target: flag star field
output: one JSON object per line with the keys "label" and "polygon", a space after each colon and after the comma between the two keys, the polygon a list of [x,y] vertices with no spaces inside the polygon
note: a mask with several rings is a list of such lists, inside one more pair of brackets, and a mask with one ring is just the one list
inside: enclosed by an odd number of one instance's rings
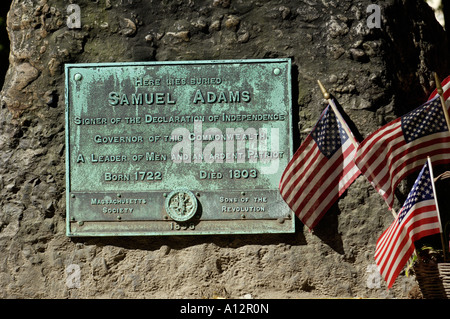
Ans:
{"label": "flag star field", "polygon": [[336,119],[336,115],[332,112],[326,112],[314,129],[311,133],[312,138],[314,139],[319,149],[327,158],[331,158],[338,149],[347,141],[348,137],[340,122]]}
{"label": "flag star field", "polygon": [[417,184],[415,184],[409,194],[405,202],[402,210],[399,215],[398,222],[400,223],[410,210],[415,204],[421,201],[434,199],[433,191],[432,186],[429,169],[427,167],[421,174],[419,179],[418,180]]}
{"label": "flag star field", "polygon": [[439,99],[435,99],[433,102],[420,108],[418,108],[403,116],[401,120],[401,124],[405,139],[407,143],[411,142],[417,139],[433,133],[444,132],[448,129]]}

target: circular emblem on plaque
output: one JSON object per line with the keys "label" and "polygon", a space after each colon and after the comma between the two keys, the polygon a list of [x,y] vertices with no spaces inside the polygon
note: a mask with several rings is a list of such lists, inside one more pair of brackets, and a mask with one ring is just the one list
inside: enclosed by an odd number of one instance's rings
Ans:
{"label": "circular emblem on plaque", "polygon": [[186,221],[192,218],[195,214],[197,210],[198,203],[196,198],[193,193],[187,190],[177,190],[171,192],[168,196],[165,203],[165,209],[167,213],[170,217],[176,221],[181,222]]}

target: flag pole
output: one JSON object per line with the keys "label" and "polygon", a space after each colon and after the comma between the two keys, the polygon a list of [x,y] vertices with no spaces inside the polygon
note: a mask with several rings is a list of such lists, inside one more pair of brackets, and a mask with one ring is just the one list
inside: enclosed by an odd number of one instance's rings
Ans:
{"label": "flag pole", "polygon": [[345,123],[346,123],[339,111],[338,111],[336,106],[333,100],[330,95],[320,81],[321,80],[317,80],[319,86],[322,93],[324,97],[328,102],[332,108],[339,121],[341,122],[342,126],[347,134],[351,140],[355,148],[357,148],[358,144],[354,138],[353,134],[351,132]]}
{"label": "flag pole", "polygon": [[430,174],[433,192],[436,208],[438,218],[441,231],[440,234],[443,251],[444,261],[448,260],[447,259],[447,256],[445,246],[445,242],[444,237],[442,224],[439,210],[438,203],[435,186],[434,181],[434,175],[432,167],[431,160],[429,156],[427,156],[427,160],[430,170]]}
{"label": "flag pole", "polygon": [[450,119],[447,108],[446,109],[445,100],[443,95],[443,91],[441,83],[436,72],[433,72],[434,75],[436,88],[440,98],[441,103],[445,117],[447,125],[448,130],[450,131]]}

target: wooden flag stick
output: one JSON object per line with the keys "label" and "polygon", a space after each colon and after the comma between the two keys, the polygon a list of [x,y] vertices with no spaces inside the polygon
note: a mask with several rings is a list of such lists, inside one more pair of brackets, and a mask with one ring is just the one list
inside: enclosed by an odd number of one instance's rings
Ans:
{"label": "wooden flag stick", "polygon": [[436,72],[433,72],[434,74],[435,81],[437,92],[439,95],[441,103],[445,117],[447,125],[448,130],[450,131],[450,119],[447,108],[446,109],[445,100],[443,95],[443,91],[440,80]]}
{"label": "wooden flag stick", "polygon": [[395,220],[396,219],[398,214],[396,212],[392,207],[391,212],[393,216]]}
{"label": "wooden flag stick", "polygon": [[354,138],[353,134],[351,132],[347,126],[345,121],[339,111],[338,111],[336,106],[330,95],[320,81],[319,79],[317,82],[324,97],[328,102],[332,108],[334,112],[348,136],[351,140],[355,148],[357,148],[358,144]]}

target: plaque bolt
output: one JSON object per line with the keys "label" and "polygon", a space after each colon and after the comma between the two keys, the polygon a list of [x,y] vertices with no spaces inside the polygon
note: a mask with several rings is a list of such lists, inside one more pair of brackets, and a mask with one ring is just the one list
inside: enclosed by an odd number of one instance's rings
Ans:
{"label": "plaque bolt", "polygon": [[278,68],[276,68],[273,70],[273,74],[275,75],[279,75],[281,72],[282,71]]}
{"label": "plaque bolt", "polygon": [[117,194],[117,198],[118,196],[120,199],[121,195],[122,194]]}
{"label": "plaque bolt", "polygon": [[76,81],[80,81],[82,79],[82,75],[80,73],[76,73],[74,76],[74,78]]}
{"label": "plaque bolt", "polygon": [[70,195],[72,196],[70,197],[75,198],[75,195],[73,194]]}
{"label": "plaque bolt", "polygon": [[121,220],[121,216],[117,216],[117,220],[121,221],[119,220]]}
{"label": "plaque bolt", "polygon": [[167,197],[167,193],[163,193],[163,196],[166,197]]}
{"label": "plaque bolt", "polygon": [[245,195],[245,192],[241,192],[241,195]]}
{"label": "plaque bolt", "polygon": [[82,221],[78,221],[78,225],[81,226],[83,226],[84,222]]}

